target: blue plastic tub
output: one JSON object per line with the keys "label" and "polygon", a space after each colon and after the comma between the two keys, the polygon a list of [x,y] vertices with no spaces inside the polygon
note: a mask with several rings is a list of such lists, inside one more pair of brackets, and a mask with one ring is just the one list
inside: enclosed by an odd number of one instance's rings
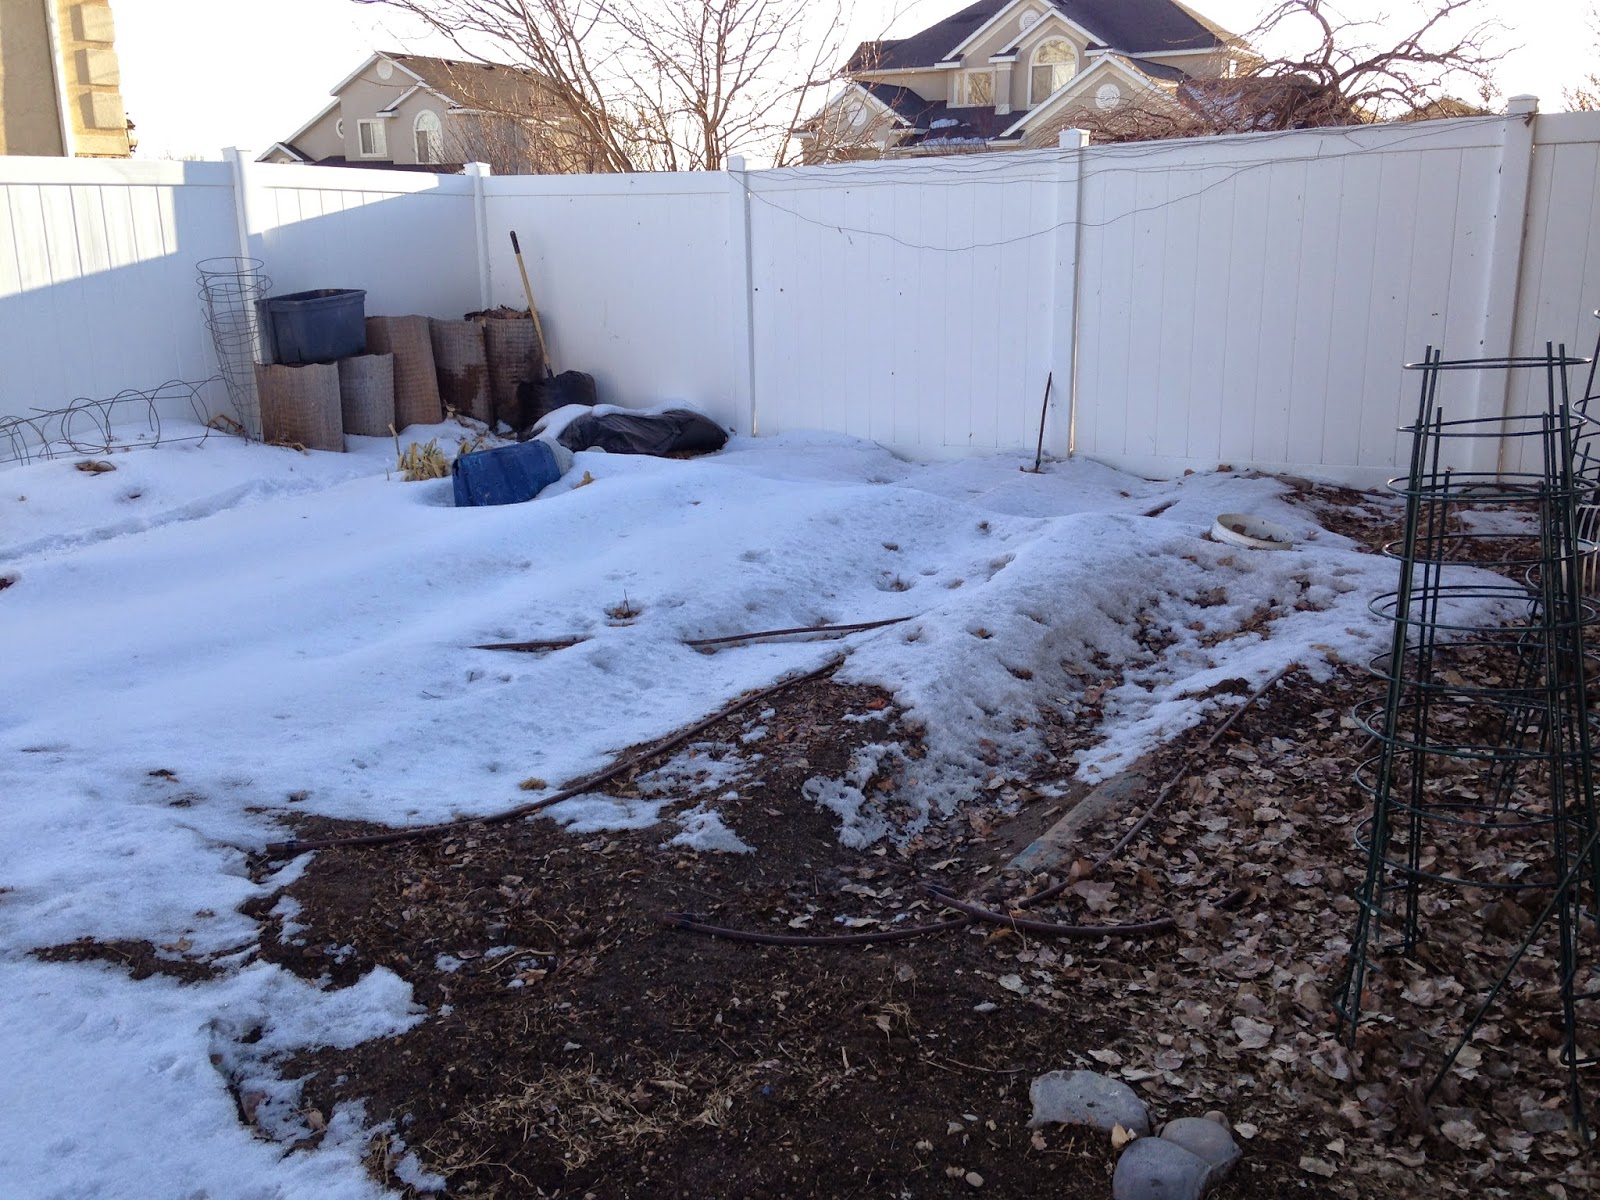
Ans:
{"label": "blue plastic tub", "polygon": [[366,350],[364,302],[365,291],[357,289],[320,289],[268,298],[263,303],[270,327],[274,359],[277,363],[291,365],[331,362],[364,354]]}
{"label": "blue plastic tub", "polygon": [[459,456],[451,466],[455,505],[461,507],[511,504],[531,500],[544,488],[561,477],[561,471],[550,445],[540,439]]}

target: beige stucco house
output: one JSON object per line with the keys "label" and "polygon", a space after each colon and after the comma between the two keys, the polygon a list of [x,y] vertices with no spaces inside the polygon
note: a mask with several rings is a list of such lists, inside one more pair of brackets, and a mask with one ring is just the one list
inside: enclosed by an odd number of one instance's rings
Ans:
{"label": "beige stucco house", "polygon": [[980,0],[908,38],[863,43],[845,68],[851,82],[796,134],[809,161],[877,154],[903,155],[1037,147],[1054,144],[1062,127],[1105,125],[1114,118],[1179,112],[1185,83],[1231,75],[1237,63],[1237,39],[1178,0]]}
{"label": "beige stucco house", "polygon": [[114,25],[110,5],[103,0],[0,0],[0,154],[91,157],[129,157],[132,146],[120,91],[120,73],[114,45]]}
{"label": "beige stucco house", "polygon": [[377,51],[331,90],[332,100],[306,124],[259,157],[261,162],[402,168],[455,172],[468,161],[487,161],[497,173],[586,170],[578,144],[559,117],[534,72],[508,66]]}

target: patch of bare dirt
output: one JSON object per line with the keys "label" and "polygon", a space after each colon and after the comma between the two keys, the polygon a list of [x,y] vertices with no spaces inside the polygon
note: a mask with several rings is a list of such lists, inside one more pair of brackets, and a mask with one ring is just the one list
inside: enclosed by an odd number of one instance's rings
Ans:
{"label": "patch of bare dirt", "polygon": [[[1355,1055],[1338,1045],[1331,1013],[1360,865],[1351,837],[1364,805],[1348,780],[1361,748],[1344,715],[1371,681],[1351,668],[1324,684],[1293,674],[1208,751],[1201,732],[1145,764],[1154,780],[1189,773],[1141,835],[1100,873],[1087,868],[1139,815],[1103,824],[1068,871],[1064,895],[1023,915],[1086,926],[1175,917],[1172,933],[1142,940],[1050,940],[987,924],[879,946],[788,947],[723,940],[675,929],[670,913],[760,934],[875,932],[950,917],[923,886],[931,881],[1002,909],[1052,880],[1006,880],[1003,863],[1076,798],[1058,793],[1061,768],[985,782],[968,810],[899,847],[843,848],[833,818],[801,793],[806,778],[841,774],[861,745],[897,741],[914,763],[919,746],[883,693],[817,679],[707,731],[697,753],[735,745],[764,755],[720,809],[754,854],[702,854],[665,844],[663,829],[581,836],[540,818],[403,845],[322,851],[288,892],[299,904],[293,937],[280,939],[270,896],[251,907],[266,924],[264,956],[337,987],[382,964],[409,979],[429,1019],[398,1038],[296,1056],[282,1070],[304,1082],[311,1143],[334,1105],[359,1100],[372,1121],[392,1123],[370,1146],[371,1169],[392,1187],[407,1152],[460,1196],[928,1196],[987,1195],[1104,1198],[1115,1159],[1109,1140],[1063,1129],[1028,1130],[1028,1081],[1048,1069],[1082,1067],[1119,1075],[1142,1091],[1158,1120],[1220,1109],[1234,1121],[1246,1158],[1216,1197],[1340,1196],[1465,1195],[1578,1195],[1588,1183],[1587,1162],[1561,1125],[1561,1077],[1548,1065],[1548,1009],[1521,1001],[1431,1108],[1417,1092],[1448,1047],[1443,1027],[1461,1005],[1401,1003],[1398,994],[1441,995],[1436,966],[1396,964],[1392,996]],[[1051,753],[1082,749],[1097,718],[1090,688],[1072,713],[1040,714]],[[646,790],[649,761],[609,789],[620,797]],[[317,821],[303,836],[360,831]],[[867,786],[892,796],[896,779],[887,774]],[[1231,912],[1220,901],[1243,888],[1247,899]]]}
{"label": "patch of bare dirt", "polygon": [[158,974],[187,984],[217,978],[219,971],[208,963],[189,956],[190,946],[184,941],[165,946],[158,946],[146,940],[101,940],[85,937],[69,943],[34,950],[33,956],[47,962],[103,962],[124,968],[136,982]]}

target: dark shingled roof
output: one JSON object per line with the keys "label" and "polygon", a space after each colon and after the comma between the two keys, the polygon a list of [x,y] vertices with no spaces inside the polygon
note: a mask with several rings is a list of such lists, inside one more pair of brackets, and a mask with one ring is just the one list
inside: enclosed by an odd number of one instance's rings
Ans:
{"label": "dark shingled roof", "polygon": [[345,167],[441,174],[461,174],[464,168],[462,163],[416,164],[401,164],[386,160],[351,160],[343,155],[333,155],[315,161],[312,165]]}
{"label": "dark shingled roof", "polygon": [[[944,101],[928,101],[906,87],[860,79],[857,84],[894,112],[917,132],[897,144],[904,146],[914,146],[926,141],[992,139],[1030,114],[1024,110],[1000,114],[992,107],[949,107]],[[1174,67],[1139,59],[1128,59],[1130,65],[1153,78],[1168,81],[1184,81],[1191,77]],[[1020,138],[1025,129],[1013,134],[1011,138]],[[954,122],[935,127],[937,122]]]}
{"label": "dark shingled roof", "polygon": [[1143,73],[1153,79],[1168,82],[1176,82],[1190,78],[1188,73],[1170,65],[1136,57],[1126,60]]}
{"label": "dark shingled roof", "polygon": [[[1227,32],[1174,0],[1042,0],[1097,37],[1102,44],[1129,53],[1145,53],[1217,49],[1226,44]],[[845,69],[851,71],[931,67],[947,58],[956,46],[1009,4],[1011,0],[979,0],[945,19],[907,38],[861,43]]]}
{"label": "dark shingled roof", "polygon": [[[970,140],[995,138],[1022,114],[997,114],[993,107],[966,107],[950,108],[944,101],[930,101],[905,88],[886,84],[863,81],[859,84],[876,99],[890,108],[918,132],[899,144],[907,147],[929,140]],[[938,122],[952,122],[935,128]]]}

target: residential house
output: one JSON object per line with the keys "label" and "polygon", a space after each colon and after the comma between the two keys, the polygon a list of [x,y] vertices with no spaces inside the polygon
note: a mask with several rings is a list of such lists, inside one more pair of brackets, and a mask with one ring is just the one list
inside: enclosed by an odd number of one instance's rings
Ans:
{"label": "residential house", "polygon": [[103,0],[0,0],[0,154],[81,157],[129,157],[132,147],[121,95],[119,66],[114,45],[114,25],[110,5]]}
{"label": "residential house", "polygon": [[1058,130],[1071,126],[1100,127],[1119,119],[1182,114],[1185,86],[1192,81],[1232,77],[1238,66],[1237,38],[1177,0],[980,0],[910,37],[861,44],[845,68],[851,82],[796,134],[808,162],[855,157],[1040,147],[1055,143]]}
{"label": "residential house", "polygon": [[305,125],[261,155],[258,161],[457,172],[469,161],[486,161],[499,173],[537,173],[594,169],[571,122],[564,119],[536,73],[510,66],[377,51],[331,90],[332,100]]}

